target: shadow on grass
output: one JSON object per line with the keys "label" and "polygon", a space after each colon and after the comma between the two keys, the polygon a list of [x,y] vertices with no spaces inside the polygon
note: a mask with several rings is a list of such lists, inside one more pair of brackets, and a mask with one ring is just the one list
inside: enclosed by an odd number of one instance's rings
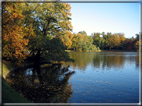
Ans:
{"label": "shadow on grass", "polygon": [[5,62],[7,61],[3,62],[3,69],[2,67],[3,71],[3,76],[1,74],[2,80],[2,103],[33,103],[31,102],[30,101],[26,99],[19,95],[21,94],[18,93],[8,85],[4,78],[3,78],[6,74],[6,73],[10,71],[11,68],[13,68],[11,63],[10,65],[10,62],[6,62],[8,63]]}
{"label": "shadow on grass", "polygon": [[19,93],[18,93],[9,86],[4,79],[3,77],[2,80],[2,103],[33,103],[24,98],[19,95]]}

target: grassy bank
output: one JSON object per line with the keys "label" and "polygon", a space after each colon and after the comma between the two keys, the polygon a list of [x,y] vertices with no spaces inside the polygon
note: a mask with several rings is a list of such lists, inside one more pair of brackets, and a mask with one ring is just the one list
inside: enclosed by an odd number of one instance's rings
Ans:
{"label": "grassy bank", "polygon": [[9,61],[3,60],[2,63],[2,67],[3,71],[2,69],[3,75],[4,80],[5,78],[8,72],[9,74],[10,70],[14,69],[16,66]]}
{"label": "grassy bank", "polygon": [[5,103],[33,103],[29,101],[21,96],[20,95],[19,93],[18,93],[7,84],[6,82],[2,77],[2,102]]}
{"label": "grassy bank", "polygon": [[9,71],[15,67],[17,66],[15,66],[11,63],[8,61],[3,61],[2,66],[3,66],[2,70],[3,68],[2,72],[3,70],[2,81],[2,103],[33,103],[31,102],[30,101],[26,99],[21,96],[20,95],[20,94],[13,89],[6,83],[5,79],[6,75]]}

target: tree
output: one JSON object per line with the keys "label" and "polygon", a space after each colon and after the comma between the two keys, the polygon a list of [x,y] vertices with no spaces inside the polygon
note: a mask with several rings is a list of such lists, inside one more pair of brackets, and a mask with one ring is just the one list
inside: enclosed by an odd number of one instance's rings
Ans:
{"label": "tree", "polygon": [[28,45],[29,39],[30,36],[34,36],[35,35],[33,31],[32,26],[30,25],[26,27],[22,24],[22,20],[23,20],[25,16],[21,14],[23,13],[22,12],[19,7],[22,4],[20,3],[12,3],[4,2],[2,5],[2,10],[3,14],[2,16],[3,20],[2,29],[3,27],[2,33],[3,47],[2,45],[3,53],[3,57],[6,57],[14,62],[20,63],[25,59],[27,55],[25,53],[24,55],[24,50],[27,50],[26,45]]}
{"label": "tree", "polygon": [[124,35],[125,34],[121,34],[119,35],[120,39],[120,43],[121,41],[120,46],[121,49],[126,48],[124,47],[125,43],[125,39],[126,39]]}
{"label": "tree", "polygon": [[107,33],[104,38],[105,38],[106,42],[106,47],[110,49],[111,49],[110,45],[111,47],[111,43],[110,40],[112,39],[110,39],[112,35],[111,33]]}
{"label": "tree", "polygon": [[94,33],[92,37],[94,41],[93,44],[97,46],[98,47],[100,47],[101,42],[100,41],[100,33]]}
{"label": "tree", "polygon": [[115,48],[117,48],[118,49],[120,45],[121,41],[120,36],[117,34],[113,34],[114,40],[114,44]]}
{"label": "tree", "polygon": [[73,50],[77,50],[78,48],[78,36],[75,34],[73,34],[72,43],[71,47]]}
{"label": "tree", "polygon": [[101,45],[100,43],[100,48],[102,51],[105,47],[106,42],[104,38],[101,37],[100,39]]}
{"label": "tree", "polygon": [[66,30],[64,36],[60,37],[59,37],[62,41],[64,45],[67,49],[71,49],[72,42],[73,34],[71,32],[67,31]]}
{"label": "tree", "polygon": [[78,35],[78,51],[82,51],[82,48],[84,44],[83,40],[84,42],[84,37],[79,31],[77,35]]}
{"label": "tree", "polygon": [[[141,32],[140,34],[136,34],[136,38],[135,38],[134,47],[137,51],[142,48],[141,45],[140,45],[142,40],[141,40],[142,39],[141,36],[142,36]],[[141,48],[139,48],[139,44]],[[140,38],[141,38],[141,39]]]}
{"label": "tree", "polygon": [[135,46],[135,49],[138,50],[139,50],[139,41],[137,41],[134,46]]}
{"label": "tree", "polygon": [[75,34],[72,39],[72,49],[76,50],[77,51],[93,51],[97,50],[95,51],[100,50],[97,46],[96,48],[96,45],[93,45],[93,40],[91,36],[86,36],[88,35],[84,32],[86,31],[81,31],[76,34],[78,35]]}
{"label": "tree", "polygon": [[[54,57],[60,56],[60,61],[65,58],[68,57],[67,54],[62,46],[62,44],[60,40],[57,38],[63,37],[66,33],[66,31],[68,31],[72,30],[72,26],[70,20],[71,13],[70,12],[71,7],[70,6],[68,3],[61,3],[58,2],[54,3],[26,3],[21,6],[22,11],[23,9],[23,14],[27,15],[27,18],[25,18],[25,26],[28,26],[30,21],[31,24],[32,22],[32,26],[37,36],[35,38],[31,37],[28,46],[31,53],[35,59],[35,64],[39,64],[39,61],[44,59],[45,54],[50,55],[45,57],[50,57],[51,60],[55,60],[55,58]],[[52,44],[56,42],[56,46],[55,44]],[[57,46],[60,45],[61,45],[61,47]],[[64,55],[59,55],[62,54],[63,53]],[[54,56],[50,56],[52,54]],[[68,47],[70,45],[69,43]],[[59,54],[56,54],[57,52]],[[56,58],[57,60],[59,59],[57,58]],[[27,8],[29,9],[26,9]],[[56,50],[56,53],[55,52]]]}
{"label": "tree", "polygon": [[77,33],[80,34],[84,36],[87,36],[87,33],[85,31],[81,31]]}

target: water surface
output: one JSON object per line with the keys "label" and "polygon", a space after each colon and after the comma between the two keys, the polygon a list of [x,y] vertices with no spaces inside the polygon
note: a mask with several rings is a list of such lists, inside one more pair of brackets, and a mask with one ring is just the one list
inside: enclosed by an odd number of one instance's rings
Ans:
{"label": "water surface", "polygon": [[139,76],[138,57],[138,53],[136,52],[113,52],[87,53],[81,53],[77,52],[79,53],[70,53],[71,57],[77,60],[75,63],[72,63],[70,70],[75,70],[76,74],[72,76],[69,82],[72,83],[72,87],[73,93],[71,98],[68,99],[72,101],[72,102],[79,103],[130,103],[138,103],[139,101]]}
{"label": "water surface", "polygon": [[[37,72],[30,71],[34,68],[25,69],[14,72],[9,73],[7,77],[7,81],[11,87],[18,91],[21,95],[30,100],[34,102],[43,103],[80,103],[139,103],[139,54],[136,52],[69,52],[70,57],[76,60],[74,63],[69,62],[65,63],[59,68],[59,66],[54,67],[50,66],[41,66],[41,73],[39,76]],[[69,64],[70,66],[66,72],[63,71]],[[74,75],[69,73],[75,71]]]}

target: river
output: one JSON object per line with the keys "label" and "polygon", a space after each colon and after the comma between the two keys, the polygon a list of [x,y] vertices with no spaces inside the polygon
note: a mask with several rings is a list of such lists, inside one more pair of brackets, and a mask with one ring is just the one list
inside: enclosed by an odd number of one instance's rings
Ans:
{"label": "river", "polygon": [[[34,72],[32,67],[27,69],[20,70],[11,72],[8,74],[6,79],[9,85],[21,94],[21,95],[35,103],[139,103],[139,56],[138,52],[70,52],[69,54],[71,58],[75,59],[75,63],[69,62],[63,63],[63,65],[54,67],[49,65],[45,65],[41,66],[41,72],[39,76],[38,73]],[[67,69],[65,71],[65,67],[69,65],[71,66]],[[75,71],[75,74],[70,72]]]}

